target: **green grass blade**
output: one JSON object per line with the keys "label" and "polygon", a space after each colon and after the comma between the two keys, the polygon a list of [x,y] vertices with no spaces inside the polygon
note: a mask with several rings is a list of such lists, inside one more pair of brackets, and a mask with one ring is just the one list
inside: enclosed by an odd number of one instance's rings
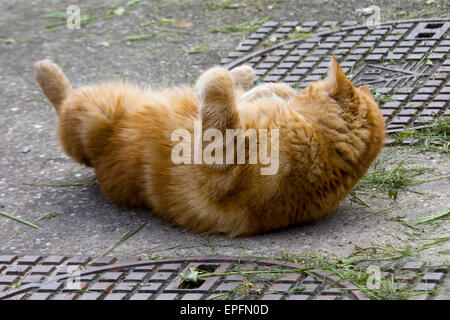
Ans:
{"label": "green grass blade", "polygon": [[450,214],[450,206],[447,207],[441,210],[435,214],[428,216],[423,217],[416,220],[415,222],[418,223],[425,223],[437,220],[442,218]]}
{"label": "green grass blade", "polygon": [[155,37],[155,34],[144,34],[142,35],[138,35],[128,36],[123,39],[125,41],[141,41],[151,39]]}
{"label": "green grass blade", "polygon": [[130,7],[134,6],[138,4],[143,0],[131,0],[129,1],[125,4],[129,7]]}
{"label": "green grass blade", "polygon": [[0,211],[0,215],[4,216],[13,220],[21,223],[33,228],[37,229],[40,228],[36,225],[32,223],[27,221],[11,215],[5,213]]}
{"label": "green grass blade", "polygon": [[101,255],[104,256],[105,256],[113,250],[118,246],[131,237],[140,231],[147,223],[148,222],[146,222],[136,229],[129,232],[124,236],[109,249]]}
{"label": "green grass blade", "polygon": [[68,19],[66,18],[70,17],[70,14],[65,12],[53,12],[55,13],[46,14],[41,17],[46,18],[63,19]]}
{"label": "green grass blade", "polygon": [[37,219],[32,222],[35,223],[36,223],[42,220],[46,219],[50,219],[55,217],[59,215],[61,213],[58,211],[54,211],[47,213],[43,215]]}
{"label": "green grass blade", "polygon": [[425,183],[430,182],[437,181],[445,179],[450,179],[450,175],[445,175],[447,176],[443,176],[429,179],[425,179],[413,180],[409,182],[408,183],[408,184]]}
{"label": "green grass blade", "polygon": [[57,184],[37,183],[22,182],[22,184],[31,186],[44,187],[66,187],[77,186],[92,185],[96,184],[96,181],[82,181],[80,182],[67,183]]}
{"label": "green grass blade", "polygon": [[207,45],[199,45],[194,48],[190,49],[185,49],[184,52],[186,54],[197,54],[205,51],[209,48],[208,47]]}
{"label": "green grass blade", "polygon": [[246,7],[248,6],[244,3],[234,3],[232,4],[225,5],[224,9],[236,9]]}

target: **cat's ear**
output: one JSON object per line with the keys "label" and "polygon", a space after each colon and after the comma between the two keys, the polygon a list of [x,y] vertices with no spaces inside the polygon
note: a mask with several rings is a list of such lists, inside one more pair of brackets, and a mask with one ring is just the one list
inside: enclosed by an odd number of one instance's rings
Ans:
{"label": "cat's ear", "polygon": [[359,90],[365,94],[373,98],[373,96],[370,89],[367,85],[362,85],[364,86],[359,87]]}
{"label": "cat's ear", "polygon": [[335,56],[333,54],[331,61],[326,80],[329,87],[329,92],[330,96],[336,99],[353,97],[355,94],[355,89],[350,80],[346,76],[339,64]]}

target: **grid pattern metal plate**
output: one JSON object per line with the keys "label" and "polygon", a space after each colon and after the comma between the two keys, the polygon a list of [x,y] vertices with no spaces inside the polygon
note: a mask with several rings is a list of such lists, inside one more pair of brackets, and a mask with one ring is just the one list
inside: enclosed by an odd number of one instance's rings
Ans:
{"label": "grid pattern metal plate", "polygon": [[[0,259],[0,299],[15,300],[195,300],[218,299],[279,300],[365,300],[369,298],[361,292],[360,288],[330,272],[316,269],[301,270],[306,266],[279,261],[232,257],[198,257],[140,261],[136,258],[118,259],[114,257],[105,257],[95,258],[79,256],[75,257],[53,256],[48,257],[3,255]],[[404,262],[399,264],[381,267],[381,276],[396,279],[396,286],[407,286],[417,293],[411,298],[418,299],[432,299],[437,288],[443,283],[448,271],[448,265],[416,262]],[[186,280],[192,270],[200,270],[207,273],[209,277],[199,278],[197,284]]]}
{"label": "grid pattern metal plate", "polygon": [[251,65],[256,71],[256,83],[267,82],[284,82],[298,88],[305,88],[310,82],[325,78],[332,53],[336,55],[344,71],[356,85],[366,84],[373,88],[387,125],[385,130],[389,133],[422,126],[437,117],[450,116],[449,102],[450,98],[450,19],[424,19],[381,23],[378,27],[359,26],[353,20],[340,23],[336,21],[280,22],[273,21],[265,23],[262,27],[252,34],[224,59],[220,63],[230,69],[243,64]]}

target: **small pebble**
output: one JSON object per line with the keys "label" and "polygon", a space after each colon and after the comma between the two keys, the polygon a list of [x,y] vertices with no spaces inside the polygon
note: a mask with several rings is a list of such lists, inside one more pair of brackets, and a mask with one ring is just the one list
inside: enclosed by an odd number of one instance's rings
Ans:
{"label": "small pebble", "polygon": [[26,154],[27,153],[31,151],[31,148],[29,147],[25,147],[22,149],[22,153]]}

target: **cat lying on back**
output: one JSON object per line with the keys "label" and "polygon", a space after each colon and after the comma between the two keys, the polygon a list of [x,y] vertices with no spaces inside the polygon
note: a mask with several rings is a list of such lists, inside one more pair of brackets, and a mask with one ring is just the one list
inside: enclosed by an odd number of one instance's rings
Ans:
{"label": "cat lying on back", "polygon": [[[356,89],[345,75],[333,55],[327,77],[299,91],[281,83],[263,84],[249,90],[253,84],[254,73],[251,67],[243,66],[230,71],[219,67],[212,68],[202,74],[195,87],[181,87],[159,91],[146,89],[122,82],[109,82],[73,90],[68,80],[58,66],[48,59],[35,63],[36,77],[44,93],[53,105],[59,117],[59,137],[66,153],[78,162],[94,168],[103,193],[120,205],[146,207],[165,220],[199,233],[225,233],[231,236],[247,236],[320,218],[329,213],[344,199],[363,175],[382,148],[384,136],[384,121],[377,104],[366,85]],[[226,129],[278,129],[278,169],[275,174],[261,174],[262,164],[204,164],[175,164],[171,157],[173,149],[178,142],[172,140],[172,133],[180,128],[193,134],[194,126],[199,120],[204,131],[213,128],[225,134]],[[251,155],[246,145],[245,158]]]}

